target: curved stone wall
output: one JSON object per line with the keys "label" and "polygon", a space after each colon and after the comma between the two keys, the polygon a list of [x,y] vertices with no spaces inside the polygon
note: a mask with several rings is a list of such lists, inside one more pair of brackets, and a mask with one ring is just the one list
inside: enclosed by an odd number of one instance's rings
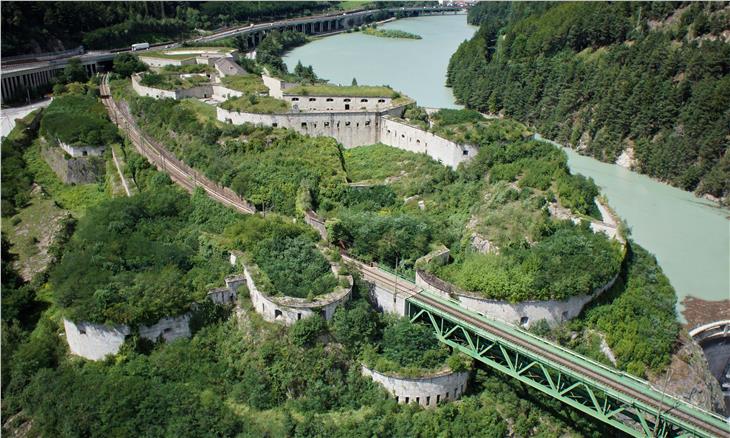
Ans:
{"label": "curved stone wall", "polygon": [[410,378],[384,374],[371,369],[363,365],[361,371],[363,375],[369,377],[374,381],[380,384],[393,395],[398,403],[416,403],[426,407],[436,407],[438,403],[459,398],[467,388],[469,373],[465,372],[456,373],[449,371],[429,376]]}
{"label": "curved stone wall", "polygon": [[130,332],[129,327],[122,325],[113,327],[85,322],[74,323],[68,320],[64,319],[64,327],[66,335],[66,340],[72,353],[90,360],[100,360],[107,356],[116,354]]}
{"label": "curved stone wall", "polygon": [[606,284],[590,294],[574,296],[564,300],[527,301],[515,303],[503,300],[488,299],[474,293],[464,291],[449,283],[425,271],[417,270],[416,275],[416,286],[449,299],[455,299],[465,308],[491,318],[528,327],[533,323],[540,320],[545,320],[551,327],[560,323],[574,318],[579,315],[585,305],[614,285],[619,275],[619,272]]}
{"label": "curved stone wall", "polygon": [[[128,335],[132,333],[130,327],[126,325],[111,326],[86,322],[74,322],[64,319],[64,327],[69,348],[73,354],[92,360],[100,360],[109,355],[113,355],[117,353]],[[182,337],[190,337],[191,333],[189,327],[190,313],[174,317],[163,317],[156,323],[150,326],[140,326],[138,332],[140,337],[156,342],[162,340],[169,342]]]}
{"label": "curved stone wall", "polygon": [[386,117],[381,121],[379,139],[381,143],[415,153],[424,153],[445,165],[455,169],[462,162],[467,161],[476,156],[478,150],[475,146],[464,144],[459,144],[401,121]]}
{"label": "curved stone wall", "polygon": [[349,286],[345,288],[338,286],[334,292],[319,297],[314,301],[309,301],[305,299],[289,297],[276,297],[268,296],[257,288],[251,275],[249,268],[243,263],[244,275],[254,309],[258,313],[268,322],[280,322],[286,325],[293,325],[296,321],[319,314],[328,321],[332,318],[337,307],[348,301],[351,295],[353,284],[352,276],[347,276]]}

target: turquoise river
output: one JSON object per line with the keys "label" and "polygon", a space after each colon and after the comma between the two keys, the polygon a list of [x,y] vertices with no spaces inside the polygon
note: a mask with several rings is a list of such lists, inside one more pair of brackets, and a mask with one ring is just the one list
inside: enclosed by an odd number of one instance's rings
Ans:
{"label": "turquoise river", "polygon": [[[565,148],[572,171],[592,177],[601,188],[611,205],[630,227],[632,238],[654,254],[677,291],[680,303],[687,295],[712,301],[730,299],[730,210],[720,208],[687,192],[669,186],[618,166],[582,156],[570,149]],[[354,76],[360,84],[389,85],[416,99],[422,107],[458,107],[450,90],[444,86],[446,69],[451,55],[462,41],[471,37],[477,28],[467,24],[465,14],[404,19],[384,24],[383,28],[404,30],[422,36],[422,40],[379,38],[358,33],[345,33],[316,40],[287,54],[285,60],[291,71],[298,61],[312,66],[319,76],[340,84],[350,84]]]}

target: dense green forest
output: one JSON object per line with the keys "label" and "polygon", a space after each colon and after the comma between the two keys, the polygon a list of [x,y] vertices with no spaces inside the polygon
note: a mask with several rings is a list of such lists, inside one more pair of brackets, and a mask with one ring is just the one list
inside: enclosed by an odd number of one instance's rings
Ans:
{"label": "dense green forest", "polygon": [[82,44],[88,49],[104,49],[124,47],[140,42],[157,42],[175,40],[201,29],[209,30],[238,23],[266,21],[294,16],[307,15],[332,7],[333,3],[300,1],[284,2],[183,2],[171,1],[149,2],[125,2],[115,1],[96,3],[73,1],[68,2],[60,1],[38,3],[15,1],[2,2],[2,26],[3,30],[2,51],[4,56],[9,56],[74,48]]}
{"label": "dense green forest", "polygon": [[483,112],[500,113],[533,125],[540,133],[602,160],[612,162],[626,149],[633,150],[637,170],[687,190],[722,198],[730,193],[730,158],[727,149],[730,120],[730,45],[720,34],[730,28],[730,15],[723,3],[600,3],[482,3],[469,10],[469,22],[482,25],[475,36],[461,45],[450,61],[447,80],[457,98],[469,107]]}

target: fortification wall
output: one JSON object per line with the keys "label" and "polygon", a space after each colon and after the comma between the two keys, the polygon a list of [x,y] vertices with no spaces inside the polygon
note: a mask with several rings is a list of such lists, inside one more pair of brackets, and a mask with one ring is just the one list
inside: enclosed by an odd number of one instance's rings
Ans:
{"label": "fortification wall", "polygon": [[508,301],[488,299],[469,292],[463,291],[425,271],[417,270],[416,275],[416,285],[421,288],[444,297],[458,300],[464,308],[498,320],[527,327],[539,320],[545,320],[551,327],[560,323],[574,318],[579,315],[585,305],[607,290],[612,287],[618,277],[618,273],[606,284],[590,294],[574,296],[564,300],[527,301],[512,303]]}
{"label": "fortification wall", "polygon": [[104,325],[85,322],[74,323],[74,322],[64,319],[64,326],[66,338],[70,351],[74,354],[92,360],[100,360],[111,354],[112,355],[116,354],[130,332],[129,327],[122,325],[113,327]]}
{"label": "fortification wall", "polygon": [[192,58],[186,59],[176,59],[159,57],[145,56],[139,56],[140,61],[141,61],[148,66],[153,67],[162,67],[170,65],[177,66],[195,64],[196,60]]}
{"label": "fortification wall", "polygon": [[156,99],[160,99],[167,98],[176,99],[176,94],[175,90],[164,90],[145,86],[140,83],[140,79],[139,75],[132,75],[132,86],[136,93],[141,96],[152,97]]}
{"label": "fortification wall", "polygon": [[353,111],[359,111],[380,112],[389,109],[392,99],[387,97],[357,97],[323,96],[287,95],[285,90],[282,98],[291,104],[291,107],[303,111],[332,111],[336,112]]}
{"label": "fortification wall", "polygon": [[185,337],[186,338],[191,336],[189,325],[190,313],[175,317],[165,317],[161,319],[155,324],[149,327],[143,325],[139,327],[139,336],[155,342],[161,338],[166,342],[170,342],[176,339]]}
{"label": "fortification wall", "polygon": [[[128,325],[111,326],[86,322],[74,322],[64,319],[64,326],[67,342],[72,353],[90,360],[100,360],[107,356],[116,354],[124,342],[127,335],[133,333]],[[190,313],[174,317],[163,317],[156,323],[150,326],[140,326],[138,332],[141,337],[156,342],[162,338],[166,343],[182,337],[190,337],[191,333],[189,327]]]}
{"label": "fortification wall", "polygon": [[41,148],[41,153],[44,159],[59,178],[66,184],[85,184],[97,182],[105,173],[105,167],[103,158],[96,156],[92,156],[73,158],[66,158],[64,150],[59,147],[46,145]]}
{"label": "fortification wall", "polygon": [[283,99],[283,93],[285,89],[298,85],[298,84],[284,82],[277,78],[273,77],[263,74],[262,77],[263,82],[266,87],[269,88],[269,96],[279,99]]}
{"label": "fortification wall", "polygon": [[304,221],[318,232],[323,240],[327,240],[328,236],[326,228],[325,221],[317,215],[314,211],[309,210],[304,212]]}
{"label": "fortification wall", "polygon": [[236,90],[231,89],[221,85],[212,85],[212,90],[213,96],[220,100],[226,100],[230,98],[236,97],[240,97],[244,95],[244,93]]}
{"label": "fortification wall", "polygon": [[187,89],[170,90],[166,90],[145,86],[141,84],[139,75],[132,75],[132,84],[133,88],[138,95],[150,97],[157,99],[168,98],[175,99],[194,98],[203,99],[212,97],[222,101],[226,100],[233,97],[239,97],[245,95],[242,92],[225,87],[225,86],[213,84],[205,84]]}
{"label": "fortification wall", "polygon": [[80,157],[91,156],[99,156],[104,155],[105,147],[101,146],[72,146],[60,141],[58,141],[59,146],[68,154],[72,157],[76,158]]}
{"label": "fortification wall", "polygon": [[381,143],[404,150],[417,153],[424,153],[445,165],[455,169],[460,163],[471,159],[476,156],[478,150],[475,146],[464,144],[459,144],[416,127],[411,126],[403,122],[386,117],[381,120],[379,138]]}
{"label": "fortification wall", "polygon": [[217,107],[217,116],[218,120],[238,125],[246,123],[257,125],[279,127],[292,129],[302,134],[313,136],[328,136],[334,138],[346,147],[353,147],[378,143],[378,125],[380,118],[378,114],[365,112],[355,113],[303,113],[265,114],[230,111]]}
{"label": "fortification wall", "polygon": [[380,287],[373,283],[369,283],[369,301],[379,312],[396,314],[402,316],[406,316],[406,296],[402,294],[397,294],[390,290]]}
{"label": "fortification wall", "polygon": [[371,369],[363,365],[361,370],[363,375],[369,377],[374,381],[380,384],[393,395],[398,403],[416,403],[426,407],[434,407],[439,403],[448,400],[457,400],[467,388],[469,373],[465,372],[454,373],[449,371],[431,376],[411,378],[387,375]]}
{"label": "fortification wall", "polygon": [[244,264],[243,266],[245,279],[254,309],[258,313],[268,322],[280,322],[287,326],[292,325],[299,320],[313,316],[318,314],[328,321],[332,318],[337,307],[345,303],[350,298],[353,284],[351,275],[349,277],[349,287],[345,288],[338,287],[334,292],[320,297],[316,300],[310,302],[306,300],[292,297],[271,297],[260,291],[257,287],[251,275],[249,268]]}

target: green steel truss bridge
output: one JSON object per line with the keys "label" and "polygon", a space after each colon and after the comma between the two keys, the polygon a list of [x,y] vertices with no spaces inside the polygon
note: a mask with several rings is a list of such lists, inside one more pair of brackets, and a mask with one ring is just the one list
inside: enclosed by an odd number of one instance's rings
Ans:
{"label": "green steel truss bridge", "polygon": [[419,288],[410,280],[376,268],[370,267],[349,257],[345,258],[356,265],[366,280],[404,297],[406,315],[413,323],[424,323],[431,327],[440,341],[466,354],[488,366],[543,392],[631,436],[646,437],[730,437],[730,423],[722,417],[704,410],[654,388],[647,382],[601,364],[531,334],[514,326],[487,318],[463,308],[460,304]]}
{"label": "green steel truss bridge", "polygon": [[[610,368],[546,341],[514,326],[489,319],[465,309],[457,303],[420,289],[412,281],[378,268],[371,267],[343,254],[344,260],[357,267],[365,279],[405,300],[405,314],[411,321],[430,325],[440,341],[499,371],[547,394],[632,436],[643,437],[730,437],[730,423],[722,418],[655,389],[647,382]],[[111,117],[130,137],[141,154],[166,173],[178,184],[189,191],[200,185],[216,201],[244,213],[256,212],[231,192],[212,184],[205,184],[186,165],[173,166],[172,157],[162,146],[151,143],[131,120],[131,116],[120,110],[112,100],[106,76],[101,90]]]}

